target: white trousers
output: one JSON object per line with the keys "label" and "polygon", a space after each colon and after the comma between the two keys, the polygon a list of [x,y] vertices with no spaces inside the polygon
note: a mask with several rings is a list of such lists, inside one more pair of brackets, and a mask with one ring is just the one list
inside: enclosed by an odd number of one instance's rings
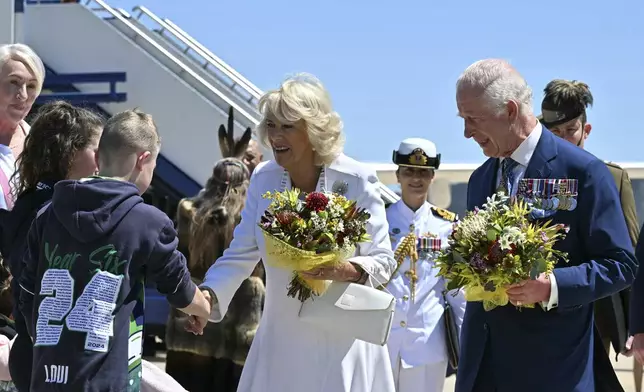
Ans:
{"label": "white trousers", "polygon": [[396,392],[443,392],[448,362],[437,362],[421,366],[409,368],[403,368],[398,358],[397,365],[393,367],[394,379],[396,387]]}

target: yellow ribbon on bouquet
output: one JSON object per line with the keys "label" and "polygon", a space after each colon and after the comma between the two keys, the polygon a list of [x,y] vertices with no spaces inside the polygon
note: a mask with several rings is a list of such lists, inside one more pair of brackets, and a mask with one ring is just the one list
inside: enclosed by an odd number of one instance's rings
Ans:
{"label": "yellow ribbon on bouquet", "polygon": [[264,231],[263,232],[267,257],[263,261],[268,265],[274,267],[291,270],[295,273],[297,281],[316,295],[321,295],[326,291],[331,281],[329,280],[320,280],[303,278],[299,273],[312,270],[321,267],[327,267],[337,265],[349,258],[352,257],[355,251],[355,246],[340,249],[336,251],[327,252],[319,254],[315,252],[296,248]]}
{"label": "yellow ribbon on bouquet", "polygon": [[[486,291],[484,287],[480,285],[473,285],[465,287],[464,294],[466,301],[471,302],[475,302],[482,301],[484,309],[487,311],[491,310],[499,306],[506,306],[509,302],[509,298],[506,289],[503,287],[498,287],[493,291]],[[533,308],[534,304],[520,305],[526,308]]]}

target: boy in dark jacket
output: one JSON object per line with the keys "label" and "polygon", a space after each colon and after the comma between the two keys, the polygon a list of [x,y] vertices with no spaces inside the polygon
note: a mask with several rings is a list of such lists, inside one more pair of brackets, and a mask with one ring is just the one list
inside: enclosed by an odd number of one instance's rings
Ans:
{"label": "boy in dark jacket", "polygon": [[60,181],[55,185],[52,203],[40,211],[30,230],[22,275],[20,305],[34,343],[34,360],[31,391],[140,391],[142,338],[145,280],[152,280],[172,305],[187,313],[207,317],[211,307],[191,280],[184,256],[176,250],[178,240],[172,221],[155,207],[145,204],[140,196],[150,186],[160,146],[159,137],[151,116],[135,110],[119,113],[107,122],[100,141],[97,156],[100,175],[78,181]]}

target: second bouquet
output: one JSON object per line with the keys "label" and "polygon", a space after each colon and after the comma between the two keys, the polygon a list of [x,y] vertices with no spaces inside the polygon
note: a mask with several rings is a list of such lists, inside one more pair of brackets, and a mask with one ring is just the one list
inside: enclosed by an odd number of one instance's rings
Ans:
{"label": "second bouquet", "polygon": [[[536,279],[541,273],[550,274],[558,262],[567,262],[567,254],[555,248],[555,244],[564,238],[568,229],[563,225],[546,222],[534,221],[530,219],[531,204],[519,199],[510,199],[502,193],[496,193],[479,209],[468,212],[465,218],[456,224],[449,241],[449,248],[442,252],[436,260],[436,265],[440,270],[438,274],[448,280],[448,289],[464,288],[467,301],[482,301],[486,311],[505,305],[509,302],[505,286],[529,279]],[[531,303],[522,307],[534,307]]]}
{"label": "second bouquet", "polygon": [[331,282],[327,280],[316,280],[303,278],[299,273],[322,267],[332,266],[343,262],[354,255],[357,243],[369,241],[366,227],[370,214],[357,206],[356,202],[334,193],[326,192],[314,192],[304,195],[298,188],[281,192],[266,192],[263,197],[272,200],[259,223],[264,235],[268,257],[265,261],[268,265],[293,271],[293,277],[288,287],[288,295],[303,302],[310,297],[323,294]]}

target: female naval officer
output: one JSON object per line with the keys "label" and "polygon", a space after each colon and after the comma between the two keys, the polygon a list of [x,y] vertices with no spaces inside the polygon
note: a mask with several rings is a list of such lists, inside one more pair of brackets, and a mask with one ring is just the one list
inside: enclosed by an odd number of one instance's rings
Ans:
{"label": "female naval officer", "polygon": [[431,141],[419,138],[410,138],[402,141],[398,150],[393,152],[393,161],[398,167],[396,174],[401,187],[401,199],[387,208],[387,220],[389,224],[391,242],[395,253],[397,268],[386,287],[397,299],[394,321],[388,344],[397,392],[442,392],[449,359],[448,335],[444,317],[451,316],[445,312],[445,300],[451,305],[453,318],[459,332],[465,309],[465,300],[462,293],[446,292],[446,282],[439,277],[433,261],[440,249],[447,247],[447,239],[457,218],[456,214],[432,205],[428,201],[429,187],[440,164],[440,155]]}

